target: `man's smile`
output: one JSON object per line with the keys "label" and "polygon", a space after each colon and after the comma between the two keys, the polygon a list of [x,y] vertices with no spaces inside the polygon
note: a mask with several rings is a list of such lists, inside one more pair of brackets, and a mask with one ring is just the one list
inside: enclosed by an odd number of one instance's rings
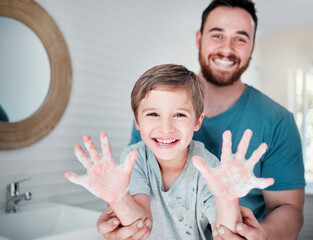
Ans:
{"label": "man's smile", "polygon": [[230,66],[235,64],[235,62],[233,61],[226,60],[213,58],[213,60],[214,62],[223,66]]}

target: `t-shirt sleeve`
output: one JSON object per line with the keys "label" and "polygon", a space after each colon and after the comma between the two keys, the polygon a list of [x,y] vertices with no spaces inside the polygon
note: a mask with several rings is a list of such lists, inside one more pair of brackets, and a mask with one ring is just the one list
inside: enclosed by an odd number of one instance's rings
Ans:
{"label": "t-shirt sleeve", "polygon": [[150,187],[147,168],[147,161],[145,151],[145,147],[144,149],[143,144],[136,144],[125,148],[122,153],[121,156],[120,162],[123,163],[126,159],[127,156],[131,151],[136,150],[138,151],[138,155],[132,171],[129,187],[129,191],[131,195],[141,194],[145,194],[149,196],[150,196]]}
{"label": "t-shirt sleeve", "polygon": [[268,187],[267,190],[289,190],[302,188],[305,186],[304,171],[304,167],[300,135],[293,116],[291,113],[281,120],[274,131],[270,145],[268,146],[268,150],[265,156],[263,163],[261,176],[265,178],[270,177],[274,178],[275,182],[272,186]]}

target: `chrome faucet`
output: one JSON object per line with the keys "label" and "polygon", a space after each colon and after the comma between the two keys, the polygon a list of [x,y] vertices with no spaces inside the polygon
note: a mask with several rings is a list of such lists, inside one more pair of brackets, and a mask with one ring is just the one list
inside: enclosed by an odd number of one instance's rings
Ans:
{"label": "chrome faucet", "polygon": [[7,185],[6,196],[6,207],[5,212],[8,213],[15,213],[19,212],[19,208],[18,203],[22,200],[29,200],[32,198],[32,194],[29,192],[25,192],[24,194],[20,195],[19,192],[19,185],[21,182],[30,180],[30,178],[26,178],[9,184]]}

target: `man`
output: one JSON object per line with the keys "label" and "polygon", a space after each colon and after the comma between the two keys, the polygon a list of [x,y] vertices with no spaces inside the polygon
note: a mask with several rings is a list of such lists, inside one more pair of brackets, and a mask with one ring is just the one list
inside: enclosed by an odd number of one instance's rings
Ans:
{"label": "man", "polygon": [[[204,110],[206,114],[201,129],[194,135],[194,139],[203,142],[208,150],[220,158],[221,153],[222,133],[227,129],[231,131],[233,136],[233,146],[237,146],[244,130],[250,128],[254,134],[249,146],[246,157],[249,158],[259,142],[264,142],[268,144],[268,150],[254,169],[254,174],[258,177],[271,177],[275,178],[275,184],[265,190],[253,190],[245,197],[240,200],[241,209],[244,223],[237,226],[237,232],[233,233],[224,227],[212,231],[215,239],[295,239],[303,224],[303,209],[305,180],[300,137],[292,114],[269,98],[252,87],[244,84],[241,80],[242,73],[248,68],[255,42],[255,35],[258,21],[253,3],[249,0],[213,0],[203,13],[201,27],[196,36],[197,46],[199,50],[199,61],[201,68],[199,75],[206,80],[205,106]],[[132,239],[139,239],[138,234],[148,231],[142,222],[135,223],[127,228],[115,228],[107,223],[113,220],[118,222],[117,218],[110,218],[105,212],[98,220],[98,229],[109,239],[116,234],[121,237],[121,232],[136,233]],[[139,133],[133,130],[131,144],[139,141]],[[137,224],[142,228],[139,232],[137,228]]]}

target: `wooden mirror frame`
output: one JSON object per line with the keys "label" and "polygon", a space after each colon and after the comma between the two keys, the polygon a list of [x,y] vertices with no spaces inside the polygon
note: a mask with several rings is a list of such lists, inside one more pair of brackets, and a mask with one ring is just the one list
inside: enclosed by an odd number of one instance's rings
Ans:
{"label": "wooden mirror frame", "polygon": [[67,104],[71,90],[72,74],[70,59],[67,47],[62,34],[53,20],[49,15],[42,7],[32,0],[0,0],[0,16],[10,17],[23,23],[29,27],[35,32],[42,42],[47,52],[50,61],[51,77],[49,90],[43,103],[39,109],[31,116],[19,122],[4,122],[0,121],[0,150],[4,150],[15,149],[27,146],[39,140],[45,136],[53,129],[60,119],[63,114]]}

